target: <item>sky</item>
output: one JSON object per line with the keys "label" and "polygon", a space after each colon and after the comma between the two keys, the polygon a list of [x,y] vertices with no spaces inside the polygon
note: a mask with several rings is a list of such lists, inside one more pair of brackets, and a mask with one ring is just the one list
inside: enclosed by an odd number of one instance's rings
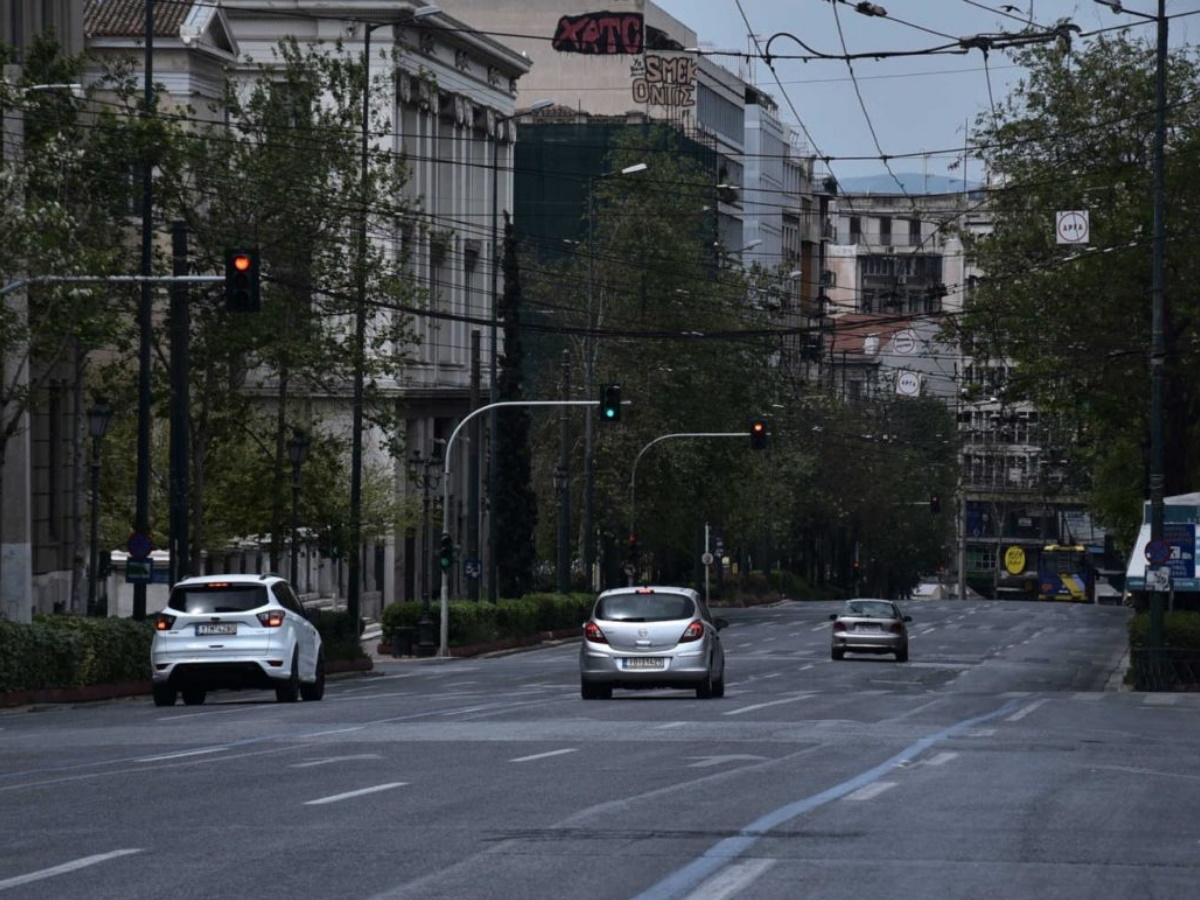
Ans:
{"label": "sky", "polygon": [[[785,122],[802,125],[803,141],[816,156],[832,158],[827,168],[837,179],[902,172],[963,178],[962,159],[967,130],[978,115],[1001,103],[1022,73],[1003,52],[992,51],[986,59],[979,49],[960,54],[853,60],[787,60],[782,55],[832,55],[921,50],[955,43],[962,37],[1020,31],[1030,20],[1047,28],[1061,19],[1070,19],[1084,34],[1127,25],[1135,37],[1154,42],[1155,22],[1129,12],[1119,13],[1092,0],[877,0],[888,15],[870,18],[856,11],[857,0],[653,0],[660,7],[698,33],[701,50],[732,50],[741,56],[710,56],[728,69],[750,66],[750,81],[775,97]],[[1200,38],[1200,0],[1166,0],[1173,47]],[[771,37],[784,31],[802,40],[812,52],[785,36],[770,41],[775,73],[760,57],[747,60],[756,43],[764,50]],[[1124,0],[1122,6],[1153,17],[1157,7],[1155,0]],[[972,183],[983,181],[980,163],[968,159],[966,177]]]}

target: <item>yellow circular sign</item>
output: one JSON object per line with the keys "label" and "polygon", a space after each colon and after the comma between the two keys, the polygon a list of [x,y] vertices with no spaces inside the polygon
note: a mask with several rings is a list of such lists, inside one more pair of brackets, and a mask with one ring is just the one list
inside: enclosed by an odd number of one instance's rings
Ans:
{"label": "yellow circular sign", "polygon": [[1010,574],[1015,575],[1021,574],[1025,568],[1026,557],[1023,549],[1017,546],[1010,546],[1005,552],[1004,560],[1006,569]]}

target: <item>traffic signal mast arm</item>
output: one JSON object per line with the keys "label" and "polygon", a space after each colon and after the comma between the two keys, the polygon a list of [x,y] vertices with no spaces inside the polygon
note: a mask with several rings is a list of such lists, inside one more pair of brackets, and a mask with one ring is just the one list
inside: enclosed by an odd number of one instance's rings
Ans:
{"label": "traffic signal mast arm", "polygon": [[643,447],[636,456],[631,469],[630,486],[630,506],[631,510],[630,535],[636,535],[636,472],[638,463],[644,454],[652,447],[659,443],[670,439],[685,438],[740,438],[745,439],[747,432],[742,430],[737,432],[707,433],[673,433],[660,436],[652,440]]}
{"label": "traffic signal mast arm", "polygon": [[[581,406],[596,407],[601,405],[601,400],[553,400],[535,401],[502,401],[484,405],[472,411],[462,418],[451,433],[445,444],[442,483],[443,494],[442,511],[443,517],[442,534],[450,534],[450,480],[453,445],[460,432],[475,417],[490,410],[507,407],[548,407]],[[444,657],[448,655],[449,593],[449,571],[444,567],[441,574],[440,593],[440,639],[438,655]],[[624,400],[621,405],[630,405],[630,401]]]}

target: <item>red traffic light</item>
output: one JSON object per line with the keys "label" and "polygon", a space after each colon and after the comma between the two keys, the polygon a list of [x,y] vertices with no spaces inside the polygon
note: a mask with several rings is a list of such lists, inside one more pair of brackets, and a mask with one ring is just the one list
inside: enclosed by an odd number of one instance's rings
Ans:
{"label": "red traffic light", "polygon": [[750,421],[749,430],[750,440],[752,449],[759,450],[765,449],[767,445],[768,430],[766,421],[762,419],[754,419]]}
{"label": "red traffic light", "polygon": [[240,272],[246,272],[252,267],[253,261],[250,255],[246,254],[236,254],[232,256],[231,264],[233,268]]}

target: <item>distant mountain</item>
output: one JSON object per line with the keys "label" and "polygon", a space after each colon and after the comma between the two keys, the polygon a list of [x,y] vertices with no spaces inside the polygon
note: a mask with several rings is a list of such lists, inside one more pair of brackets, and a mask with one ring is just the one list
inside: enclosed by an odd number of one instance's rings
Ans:
{"label": "distant mountain", "polygon": [[[839,180],[839,191],[845,193],[918,194],[938,194],[963,192],[965,186],[962,179],[943,175],[916,173],[896,173],[895,179],[889,173],[876,175],[852,177]],[[980,186],[976,183],[967,182],[966,190],[975,190]],[[897,180],[903,185],[903,189],[897,185]]]}

